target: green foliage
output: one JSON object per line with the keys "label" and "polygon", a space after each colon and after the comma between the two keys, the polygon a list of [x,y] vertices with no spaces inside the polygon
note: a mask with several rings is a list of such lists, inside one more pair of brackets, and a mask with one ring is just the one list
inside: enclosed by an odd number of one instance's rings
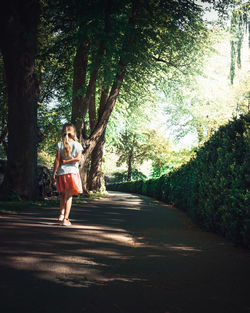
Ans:
{"label": "green foliage", "polygon": [[247,32],[249,25],[249,9],[250,5],[249,2],[243,4],[239,0],[238,6],[232,13],[230,30],[231,34],[231,57],[230,76],[231,84],[235,83],[234,82],[235,74],[235,69],[236,63],[239,69],[241,66],[241,51],[244,34],[245,33]]}
{"label": "green foliage", "polygon": [[194,149],[190,150],[184,149],[180,151],[174,151],[168,150],[162,151],[162,152],[156,149],[155,151],[155,155],[153,155],[152,160],[152,170],[153,168],[152,177],[154,178],[159,177],[170,172],[177,168],[186,163],[191,159],[194,154]]}
{"label": "green foliage", "polygon": [[172,203],[186,212],[201,225],[207,229],[217,232],[234,241],[250,247],[250,176],[250,115],[248,114],[234,120],[227,125],[220,127],[218,131],[197,151],[196,157],[186,164],[168,174],[156,179],[115,184],[108,186],[108,189],[124,191],[135,192],[151,196],[169,203]]}
{"label": "green foliage", "polygon": [[134,132],[128,129],[120,135],[120,141],[116,144],[115,149],[116,147],[116,153],[120,156],[117,162],[117,166],[121,166],[122,163],[126,163],[128,167],[128,172],[130,171],[129,175],[131,175],[133,170],[135,170],[134,166],[141,163],[149,158],[149,151],[147,141],[149,139],[148,134],[142,131],[138,132]]}
{"label": "green foliage", "polygon": [[[207,43],[208,30],[207,25],[202,19],[203,10],[199,5],[190,2],[161,0],[157,1],[129,1],[121,0],[113,2],[99,0],[95,1],[41,0],[42,8],[38,39],[38,51],[36,61],[36,73],[41,90],[39,98],[38,115],[38,127],[41,135],[39,150],[51,155],[54,151],[55,137],[57,140],[61,122],[69,121],[71,113],[73,70],[73,60],[79,43],[88,42],[90,47],[86,79],[87,83],[79,89],[78,94],[85,95],[88,82],[97,62],[97,50],[102,42],[105,46],[105,53],[101,56],[100,65],[96,86],[96,103],[99,103],[101,90],[106,87],[111,85],[119,68],[119,61],[122,57],[124,62],[128,64],[126,68],[126,75],[120,95],[120,110],[127,111],[132,111],[145,100],[147,94],[156,94],[151,85],[157,85],[164,75],[175,69],[175,78],[180,73],[186,73],[196,69]],[[134,4],[137,8],[136,26],[133,30],[128,22]],[[133,41],[123,50],[130,32],[133,32]],[[107,142],[111,141],[115,132],[110,131],[112,124],[107,131]],[[116,122],[115,130],[122,124]],[[91,131],[87,125],[87,136]],[[105,8],[111,4],[107,13]],[[106,12],[109,17],[106,22]],[[53,108],[48,104],[53,102]],[[129,102],[129,108],[125,107]]]}
{"label": "green foliage", "polygon": [[197,138],[198,145],[202,145],[211,135],[215,131],[222,125],[226,124],[232,117],[247,113],[249,109],[249,90],[248,67],[248,47],[244,44],[242,48],[242,68],[235,73],[235,81],[234,85],[229,84],[228,72],[230,67],[230,42],[232,35],[217,26],[213,26],[206,42],[208,47],[203,50],[203,55],[200,59],[200,63],[196,63],[197,71],[195,72],[189,71],[188,75],[179,74],[177,79],[175,72],[171,73],[162,84],[161,104],[165,106],[166,118],[166,127],[175,140],[177,142],[187,135],[191,135]]}
{"label": "green foliage", "polygon": [[[111,178],[112,182],[118,182],[127,181],[128,173],[128,171],[118,171],[113,173]],[[133,169],[131,173],[131,180],[139,180],[146,179],[146,176],[141,172],[136,169]]]}

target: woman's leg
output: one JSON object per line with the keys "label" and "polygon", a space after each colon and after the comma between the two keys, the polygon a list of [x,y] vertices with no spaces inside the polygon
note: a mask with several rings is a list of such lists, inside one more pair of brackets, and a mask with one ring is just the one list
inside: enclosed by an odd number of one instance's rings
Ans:
{"label": "woman's leg", "polygon": [[72,195],[71,191],[67,191],[65,194],[65,204],[66,202],[65,209],[65,219],[68,219],[69,217],[70,212],[72,203]]}
{"label": "woman's leg", "polygon": [[63,215],[65,214],[65,208],[66,204],[65,193],[61,193],[60,204],[60,214]]}

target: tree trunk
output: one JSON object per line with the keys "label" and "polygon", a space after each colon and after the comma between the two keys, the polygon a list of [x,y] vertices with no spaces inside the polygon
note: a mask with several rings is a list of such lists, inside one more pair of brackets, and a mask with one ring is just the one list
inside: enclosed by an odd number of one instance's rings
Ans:
{"label": "tree trunk", "polygon": [[118,96],[125,74],[125,68],[122,73],[118,74],[113,85],[105,106],[105,108],[102,115],[93,132],[90,138],[86,140],[82,139],[82,143],[85,148],[84,154],[83,155],[83,159],[81,162],[81,170],[80,170],[82,181],[83,179],[83,188],[85,193],[87,193],[87,180],[86,182],[88,166],[91,155],[97,143],[106,129],[109,118],[114,106]]}
{"label": "tree trunk", "polygon": [[198,121],[195,122],[195,127],[197,132],[198,140],[198,144],[201,145],[203,143],[204,139],[204,132],[202,123]]}
{"label": "tree trunk", "polygon": [[35,50],[36,44],[37,27],[39,20],[40,8],[38,0],[33,0],[13,1],[9,0],[5,5],[5,9],[1,11],[0,33],[1,49],[3,54],[5,71],[7,80],[8,98],[8,152],[7,173],[4,178],[3,187],[5,194],[11,192],[28,199],[33,199],[38,196],[37,179],[37,96],[38,88],[34,73]]}
{"label": "tree trunk", "polygon": [[88,189],[92,191],[100,191],[104,189],[105,187],[104,179],[104,175],[102,171],[102,165],[104,149],[105,141],[105,132],[104,132],[97,143],[91,155],[91,166],[90,171],[88,177]]}
{"label": "tree trunk", "polygon": [[103,40],[100,44],[98,51],[94,57],[92,59],[96,60],[94,66],[94,70],[91,72],[88,86],[86,92],[86,94],[82,102],[82,104],[80,114],[81,125],[76,124],[78,125],[77,130],[80,135],[79,138],[81,142],[83,140],[82,139],[81,135],[86,114],[89,109],[90,104],[93,99],[96,88],[96,81],[98,76],[99,68],[100,70],[102,56],[104,55],[105,49],[105,44]]}
{"label": "tree trunk", "polygon": [[[81,121],[81,125],[78,125],[77,130],[80,135],[79,138],[80,141],[84,141],[81,135],[82,129],[83,129],[84,121],[87,111],[88,111],[91,104],[91,100],[93,103],[93,96],[95,102],[96,83],[101,65],[102,59],[105,53],[106,47],[106,43],[105,39],[102,39],[99,43],[99,45],[97,51],[93,57],[93,62],[92,66],[93,70],[91,71],[88,85],[86,91],[85,97],[84,97],[82,102],[81,109],[77,117]],[[104,26],[104,30],[106,34],[107,37],[110,31],[110,24],[109,26],[110,17],[112,6],[113,5],[112,0],[107,0],[109,1],[106,1],[105,9]],[[94,104],[91,109],[96,109]],[[90,124],[91,122],[92,124],[93,120],[90,120]],[[90,114],[93,113],[90,109]],[[96,123],[95,118],[94,121],[94,123]]]}
{"label": "tree trunk", "polygon": [[[109,119],[119,94],[126,72],[126,68],[128,63],[128,60],[126,56],[133,43],[134,35],[133,31],[130,31],[129,36],[125,39],[120,59],[118,65],[119,70],[117,73],[110,91],[108,97],[104,91],[103,96],[106,97],[106,102],[102,108],[102,114],[99,114],[99,118],[94,131],[92,133],[89,142],[90,142],[88,151],[86,152],[91,154],[93,150],[95,145],[98,141],[102,134],[105,130]],[[134,29],[136,17],[138,10],[136,2],[133,2],[132,14],[129,19],[129,23]]]}
{"label": "tree trunk", "polygon": [[7,156],[8,150],[8,146],[7,139],[8,135],[7,118],[7,102],[4,102],[3,105],[1,112],[2,116],[1,121],[1,126],[0,141],[0,145],[2,145],[4,151]]}
{"label": "tree trunk", "polygon": [[[105,186],[104,175],[102,171],[102,166],[104,150],[105,142],[105,131],[104,131],[97,143],[91,155],[91,166],[88,178],[88,186],[89,190],[94,191],[100,191],[105,189]],[[101,91],[100,102],[98,113],[99,118],[103,113],[104,109],[108,96],[109,88],[105,88],[105,89]],[[96,103],[92,103],[90,109],[92,106],[92,108],[89,113],[90,113],[90,121],[91,119],[91,114],[92,116],[92,120],[93,120],[91,128],[91,131],[93,131],[97,121],[96,120],[96,112],[94,112],[95,104]],[[95,119],[94,121],[94,117],[95,115]]]}
{"label": "tree trunk", "polygon": [[89,119],[91,133],[93,131],[96,125],[97,120],[96,111],[96,91],[94,91],[92,95],[91,100],[89,106]]}
{"label": "tree trunk", "polygon": [[84,96],[83,93],[83,89],[86,84],[86,77],[88,61],[89,47],[89,43],[87,42],[79,45],[74,59],[73,73],[73,86],[72,109],[72,116],[71,120],[73,124],[75,124],[77,131],[78,138],[82,137],[81,136],[80,131],[83,127],[82,110]]}
{"label": "tree trunk", "polygon": [[88,173],[89,163],[89,159],[86,159],[84,155],[81,161],[80,162],[80,175],[82,183],[83,193],[84,195],[88,195],[87,181]]}
{"label": "tree trunk", "polygon": [[6,77],[4,69],[3,58],[1,54],[0,57],[0,65],[1,76],[2,92],[2,101],[0,111],[1,118],[0,123],[0,145],[2,145],[4,151],[6,156],[7,156],[7,149],[8,151],[7,142],[8,128],[7,124],[8,108],[8,97],[7,84]]}
{"label": "tree trunk", "polygon": [[[81,176],[83,179],[87,176],[87,171],[90,157],[97,144],[102,136],[105,132],[107,125],[109,119],[119,94],[126,72],[126,68],[128,61],[126,55],[132,44],[134,37],[133,31],[130,31],[128,37],[124,40],[123,50],[118,65],[119,70],[117,73],[110,92],[108,96],[108,92],[109,89],[105,89],[105,91],[102,95],[105,100],[99,110],[99,117],[95,127],[91,134],[90,138],[86,140],[83,138],[80,140],[85,148],[82,164],[81,171]],[[87,107],[91,98],[89,96],[92,96],[96,86],[96,82],[100,65],[100,60],[104,53],[105,49],[105,44],[104,42],[99,45],[98,57],[95,69],[91,74],[89,85],[86,94],[88,97],[86,97],[87,102],[84,101],[84,105],[83,107],[84,113],[87,109]],[[129,20],[129,24],[131,24],[134,28],[135,24],[135,20],[137,12],[136,4],[134,2],[133,5],[132,14]],[[108,18],[109,6],[112,2],[108,2],[108,8],[106,12],[106,31],[108,34]],[[86,185],[86,181],[84,180],[83,183],[84,189]]]}
{"label": "tree trunk", "polygon": [[132,173],[132,164],[133,154],[134,153],[130,152],[128,158],[128,173],[127,180],[130,181],[131,181]]}

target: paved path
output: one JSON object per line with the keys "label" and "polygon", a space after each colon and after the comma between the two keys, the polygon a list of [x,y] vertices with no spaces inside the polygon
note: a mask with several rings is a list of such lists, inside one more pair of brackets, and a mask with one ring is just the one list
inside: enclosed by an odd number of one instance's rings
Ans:
{"label": "paved path", "polygon": [[241,313],[250,312],[250,252],[235,246],[216,235],[202,231],[198,228],[179,210],[142,196],[112,192],[109,198],[99,200],[73,207],[71,216],[73,224],[69,229],[58,225],[56,219],[58,213],[56,208],[36,210],[17,215],[1,215],[0,220],[0,313],[7,313],[167,313]]}

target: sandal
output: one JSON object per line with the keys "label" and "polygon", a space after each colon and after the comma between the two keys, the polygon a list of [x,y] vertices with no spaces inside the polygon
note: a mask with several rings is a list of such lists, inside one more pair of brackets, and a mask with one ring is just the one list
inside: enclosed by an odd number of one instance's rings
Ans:
{"label": "sandal", "polygon": [[61,222],[63,222],[64,218],[64,214],[60,214],[59,218],[58,216],[58,221]]}
{"label": "sandal", "polygon": [[71,223],[68,218],[64,218],[62,225],[65,226],[70,226],[71,224]]}

